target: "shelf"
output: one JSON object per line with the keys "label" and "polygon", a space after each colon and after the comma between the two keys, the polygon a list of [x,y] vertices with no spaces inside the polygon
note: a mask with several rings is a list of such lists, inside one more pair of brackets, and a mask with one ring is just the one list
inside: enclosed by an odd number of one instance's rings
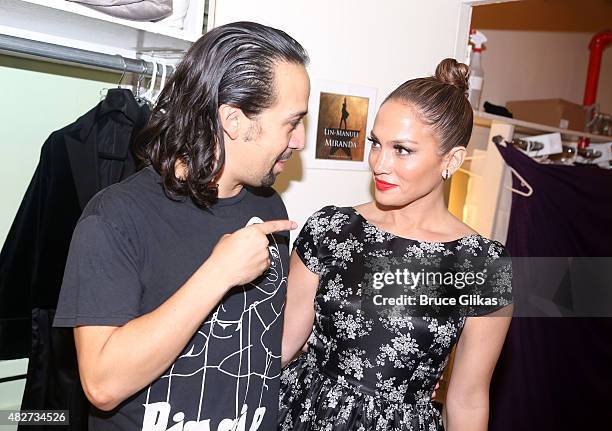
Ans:
{"label": "shelf", "polygon": [[183,30],[167,26],[162,23],[130,21],[113,17],[77,3],[61,0],[1,0],[0,5],[0,33],[67,46],[111,54],[119,54],[133,57],[138,52],[159,51],[182,52],[188,49],[202,34],[206,4],[205,0],[191,0],[185,21]]}
{"label": "shelf", "polygon": [[593,142],[612,142],[612,136],[597,135],[584,132],[563,129],[554,127],[496,115],[480,111],[474,111],[474,124],[479,126],[490,127],[492,122],[498,122],[513,125],[516,133],[525,134],[534,134],[553,133],[558,132],[563,136],[575,141],[581,137],[589,138]]}

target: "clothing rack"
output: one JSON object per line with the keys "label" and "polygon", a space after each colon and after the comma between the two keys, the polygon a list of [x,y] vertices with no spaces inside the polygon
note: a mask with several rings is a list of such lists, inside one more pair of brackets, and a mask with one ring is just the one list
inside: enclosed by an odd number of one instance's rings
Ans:
{"label": "clothing rack", "polygon": [[[18,55],[24,57],[31,57],[49,59],[64,63],[71,63],[83,65],[91,68],[112,70],[125,73],[131,72],[146,76],[151,76],[154,70],[153,63],[140,59],[136,59],[124,57],[118,54],[113,55],[64,46],[7,35],[0,34],[0,53],[6,53],[10,55]],[[155,68],[158,76],[162,76],[163,69],[162,66]],[[168,75],[173,71],[172,67],[166,65]]]}

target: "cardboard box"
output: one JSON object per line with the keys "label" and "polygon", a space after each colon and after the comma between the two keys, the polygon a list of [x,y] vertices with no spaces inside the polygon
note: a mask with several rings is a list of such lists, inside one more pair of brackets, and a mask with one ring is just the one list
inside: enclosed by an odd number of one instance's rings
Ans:
{"label": "cardboard box", "polygon": [[579,131],[585,131],[585,125],[586,119],[584,106],[561,99],[544,99],[540,100],[508,101],[505,106],[512,112],[514,118],[517,119],[564,129]]}

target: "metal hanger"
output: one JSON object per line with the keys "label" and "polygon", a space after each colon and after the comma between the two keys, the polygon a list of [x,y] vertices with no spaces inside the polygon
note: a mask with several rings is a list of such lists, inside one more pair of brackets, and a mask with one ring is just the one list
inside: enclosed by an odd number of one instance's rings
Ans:
{"label": "metal hanger", "polygon": [[150,104],[154,104],[154,100],[153,98],[155,86],[157,75],[158,63],[154,60],[156,59],[152,59],[153,69],[151,79],[149,83],[149,87],[141,97],[148,101]]}
{"label": "metal hanger", "polygon": [[[123,62],[123,69],[121,77],[116,88],[112,88],[108,89],[106,96],[100,104],[97,114],[100,115],[105,115],[111,112],[118,110],[129,116],[132,118],[136,110],[138,110],[139,106],[132,93],[129,89],[120,87],[127,72],[127,65],[125,60],[120,54],[119,56]],[[102,159],[110,160],[125,161],[127,156],[123,153],[119,154],[111,152],[98,151],[98,157]]]}
{"label": "metal hanger", "polygon": [[[127,64],[124,57],[119,54],[115,54],[122,60],[123,66],[122,74],[119,81],[116,88],[120,88],[127,71]],[[107,91],[108,93],[109,88],[106,88],[106,87],[101,89],[99,93],[100,95],[100,100],[103,100],[106,96]]]}
{"label": "metal hanger", "polygon": [[[146,103],[151,107],[155,105],[165,86],[168,80],[168,77],[176,71],[176,66],[168,62],[168,59],[160,57],[156,57],[147,55],[141,55],[140,61],[142,62],[143,68],[142,72],[139,75],[136,85],[136,100],[142,105]],[[144,81],[147,68],[147,62],[152,64],[152,71],[150,80],[146,89],[143,93]],[[157,74],[160,72],[161,76],[158,80]],[[167,70],[172,67],[171,71]]]}
{"label": "metal hanger", "polygon": [[[530,197],[533,193],[533,188],[512,166],[508,166],[511,172],[519,179],[521,187],[527,188],[527,191],[516,189],[512,187],[505,186],[505,188],[515,193],[525,197]],[[512,144],[504,140],[504,139],[501,135],[497,135],[492,138],[494,143],[505,146]]]}
{"label": "metal hanger", "polygon": [[119,54],[117,54],[120,58],[122,60],[123,66],[123,70],[118,84],[118,88],[121,88],[121,85],[126,74],[127,68],[127,64],[124,57]]}
{"label": "metal hanger", "polygon": [[[528,197],[532,195],[534,190],[533,188],[513,167],[506,165],[515,176],[519,179],[521,187],[528,189],[526,191],[518,189],[512,187],[504,186],[506,189],[510,190],[514,193],[518,194],[525,197]],[[509,144],[508,142],[504,141],[503,137],[499,135],[492,137],[493,142],[505,146]],[[469,169],[459,168],[458,170],[471,176],[478,178],[484,178],[484,176],[479,174],[474,173],[468,170]],[[471,156],[465,158],[468,160],[472,160],[481,158],[485,157],[484,155],[482,156]]]}
{"label": "metal hanger", "polygon": [[159,89],[157,93],[153,96],[154,98],[154,102],[158,102],[157,101],[165,85],[167,76],[167,67],[168,65],[166,61],[160,58],[159,61],[160,65],[162,68],[162,75],[161,80],[159,84]]}
{"label": "metal hanger", "polygon": [[140,58],[142,69],[138,75],[136,81],[135,98],[138,103],[141,107],[149,103],[148,101],[142,97],[142,93],[144,84],[145,75],[147,68],[146,61]]}
{"label": "metal hanger", "polygon": [[508,167],[513,174],[519,179],[521,187],[523,187],[527,189],[527,191],[516,189],[512,187],[505,186],[506,189],[510,190],[514,193],[516,193],[525,197],[530,197],[533,193],[533,187],[531,187],[525,179],[513,168],[509,166]]}

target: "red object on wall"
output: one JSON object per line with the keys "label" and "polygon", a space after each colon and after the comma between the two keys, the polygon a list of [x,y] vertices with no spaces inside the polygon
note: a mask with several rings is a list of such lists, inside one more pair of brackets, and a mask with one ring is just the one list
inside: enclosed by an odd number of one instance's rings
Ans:
{"label": "red object on wall", "polygon": [[612,43],[612,31],[603,31],[594,35],[589,45],[590,53],[589,65],[588,69],[587,78],[584,96],[583,105],[589,106],[595,103],[598,83],[600,73],[601,61],[603,51],[608,45]]}
{"label": "red object on wall", "polygon": [[[612,31],[606,30],[608,31],[602,31],[594,35],[589,45],[590,53],[589,65],[588,69],[583,104],[586,108],[587,107],[595,103],[600,72],[602,55],[605,48],[612,43]],[[578,148],[585,148],[588,146],[589,140],[585,138],[581,138],[578,144]]]}

